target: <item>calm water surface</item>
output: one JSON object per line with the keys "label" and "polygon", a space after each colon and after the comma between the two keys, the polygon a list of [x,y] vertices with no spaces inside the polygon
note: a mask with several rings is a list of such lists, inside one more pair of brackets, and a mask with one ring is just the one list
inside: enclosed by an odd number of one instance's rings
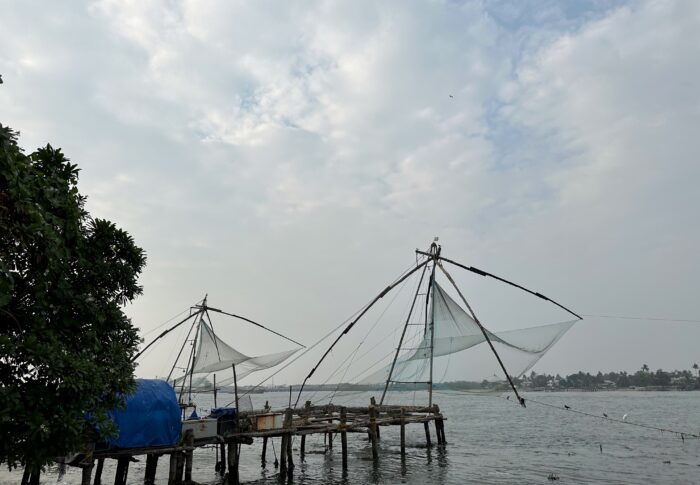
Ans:
{"label": "calm water surface", "polygon": [[[423,484],[506,483],[542,483],[700,484],[700,441],[631,426],[612,423],[530,403],[525,409],[497,396],[476,396],[448,392],[436,394],[435,399],[448,420],[445,425],[448,444],[445,448],[426,448],[423,425],[407,426],[407,457],[403,464],[400,455],[398,429],[382,428],[379,465],[374,466],[365,434],[348,434],[349,470],[345,476],[342,471],[339,441],[331,453],[326,453],[322,436],[307,437],[307,453],[305,463],[299,463],[298,439],[294,442],[295,462],[294,484],[409,483]],[[619,418],[628,413],[627,420],[700,434],[700,392],[625,392],[563,393],[532,393],[528,397],[562,407],[566,404],[578,410]],[[278,483],[279,477],[273,465],[274,455],[272,447],[268,445],[268,466],[264,470],[260,465],[261,440],[252,445],[242,447],[240,476],[243,483]],[[219,483],[214,472],[215,453],[214,449],[202,449],[195,453],[193,480],[205,484]],[[268,393],[252,396],[256,408],[268,400],[272,406],[284,406],[289,398],[287,393]],[[337,394],[335,404],[368,404],[371,393]],[[132,463],[129,471],[130,483],[142,483],[145,463]],[[157,484],[167,484],[168,459],[160,459]],[[70,468],[60,483],[80,484],[80,470]],[[111,460],[105,463],[102,483],[112,483],[115,465]],[[2,472],[0,483],[19,483],[21,474]],[[414,400],[414,393],[396,393],[393,401],[411,404]],[[59,476],[56,469],[42,475],[42,483],[56,483]],[[560,477],[559,482],[550,482],[547,477],[552,472]],[[422,404],[425,396],[415,395],[415,404]],[[206,401],[199,400],[203,408],[208,408]],[[430,428],[435,443],[434,427]],[[276,439],[275,451],[280,448]]]}

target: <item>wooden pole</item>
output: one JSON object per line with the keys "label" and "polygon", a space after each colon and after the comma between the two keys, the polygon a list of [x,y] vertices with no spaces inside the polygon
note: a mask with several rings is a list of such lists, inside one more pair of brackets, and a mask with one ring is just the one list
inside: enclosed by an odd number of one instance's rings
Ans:
{"label": "wooden pole", "polygon": [[174,485],[177,480],[177,464],[179,452],[171,452],[170,455],[169,472],[168,485]]}
{"label": "wooden pole", "polygon": [[[377,405],[376,400],[374,396],[371,396],[370,401],[371,405],[374,407],[378,415],[379,410],[377,409]],[[380,427],[378,424],[375,428],[376,434],[376,438],[379,442],[381,439],[381,432]]]}
{"label": "wooden pole", "polygon": [[147,454],[146,465],[144,480],[144,485],[154,485],[159,455],[155,454]]}
{"label": "wooden pole", "polygon": [[266,455],[267,447],[268,437],[263,437],[263,441],[261,457],[261,466],[265,468],[266,462]]}
{"label": "wooden pole", "polygon": [[[291,432],[285,436],[287,436],[286,446],[286,450],[284,448],[281,452],[283,455],[286,451],[287,463],[287,468],[288,476],[291,478],[294,468],[293,456],[292,451],[292,436]],[[292,426],[293,416],[293,412],[291,408],[289,408],[285,411],[284,426],[285,430],[291,430]]]}
{"label": "wooden pole", "polygon": [[185,434],[184,439],[185,446],[190,449],[185,450],[185,475],[184,479],[186,484],[192,483],[193,454],[194,440],[194,434],[192,429],[188,429]]}
{"label": "wooden pole", "polygon": [[213,377],[213,392],[214,404],[214,408],[217,408],[217,393],[216,378],[216,374],[214,374]]}
{"label": "wooden pole", "polygon": [[81,484],[84,485],[91,485],[92,472],[94,467],[94,461],[91,461],[89,465],[82,468],[82,477]]}
{"label": "wooden pole", "polygon": [[288,438],[288,434],[283,434],[281,438],[280,453],[280,472],[281,476],[285,476],[287,469],[287,457],[286,450]]}
{"label": "wooden pole", "polygon": [[94,480],[93,485],[101,485],[101,477],[104,464],[104,458],[99,458],[97,461],[97,466],[95,472]]}
{"label": "wooden pole", "polygon": [[118,460],[117,469],[116,471],[114,485],[127,485],[128,471],[131,457],[125,456],[127,457],[120,457]]}
{"label": "wooden pole", "polygon": [[438,439],[439,439],[438,443],[444,445],[446,444],[444,429],[444,421],[440,412],[439,406],[435,404],[434,408],[437,415],[435,422],[436,428],[436,432],[439,433]]}
{"label": "wooden pole", "polygon": [[225,443],[220,443],[219,448],[220,452],[219,453],[220,456],[219,467],[218,471],[220,476],[224,476],[225,475],[226,467],[226,447]]}
{"label": "wooden pole", "polygon": [[236,411],[238,414],[239,410],[239,401],[237,387],[237,379],[235,365],[236,364],[232,364],[233,373],[234,381],[234,391],[235,399]]}
{"label": "wooden pole", "polygon": [[300,460],[303,464],[305,456],[305,443],[306,435],[301,435],[300,452]]}
{"label": "wooden pole", "polygon": [[287,444],[287,464],[288,476],[292,476],[295,466],[293,460],[293,452],[292,447],[293,439],[293,435],[289,433]]}
{"label": "wooden pole", "polygon": [[405,423],[404,412],[403,407],[401,411],[400,426],[400,439],[401,455],[402,459],[405,459],[406,446],[405,443]]}
{"label": "wooden pole", "polygon": [[426,421],[422,424],[424,424],[425,433],[426,437],[426,443],[428,448],[432,447],[431,446],[431,439],[430,434],[429,423],[430,422]]}
{"label": "wooden pole", "polygon": [[39,470],[32,471],[30,476],[29,479],[29,485],[39,485],[40,481],[41,469],[37,469]]}
{"label": "wooden pole", "polygon": [[183,476],[185,461],[185,457],[184,452],[178,450],[177,454],[177,458],[176,473],[175,483],[180,484],[183,482]]}
{"label": "wooden pole", "polygon": [[341,438],[342,468],[345,472],[348,468],[347,453],[347,434],[345,430],[346,423],[347,417],[347,412],[345,407],[341,407],[340,412],[341,434]]}
{"label": "wooden pole", "polygon": [[376,408],[373,406],[369,406],[369,413],[370,419],[369,428],[369,432],[372,449],[372,454],[375,464],[378,460],[378,444],[377,435],[376,412]]}
{"label": "wooden pole", "polygon": [[[434,318],[434,297],[433,299],[433,310],[430,316],[430,367],[429,374],[430,372],[429,385],[429,399],[428,406],[432,406],[433,378],[434,356],[434,325],[435,327]],[[438,260],[437,259],[440,253],[440,248],[434,243],[432,243],[430,252],[433,254],[433,265],[430,280],[430,291],[434,291],[435,277],[435,272]],[[427,318],[427,307],[430,296],[429,294],[426,298],[426,320]]]}
{"label": "wooden pole", "polygon": [[228,478],[229,476],[228,485],[239,485],[239,477],[237,443],[232,442],[228,444],[228,465],[229,471]]}

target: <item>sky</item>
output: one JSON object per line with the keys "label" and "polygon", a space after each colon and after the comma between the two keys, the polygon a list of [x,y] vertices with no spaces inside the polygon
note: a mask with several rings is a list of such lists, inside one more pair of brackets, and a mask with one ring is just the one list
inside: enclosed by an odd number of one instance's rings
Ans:
{"label": "sky", "polygon": [[[426,248],[437,235],[446,257],[490,271],[548,295],[581,314],[654,317],[662,320],[623,320],[588,316],[574,327],[534,369],[539,372],[589,371],[688,368],[700,359],[700,322],[671,322],[676,319],[700,320],[699,162],[700,3],[691,1],[578,1],[243,2],[224,0],[52,2],[0,0],[0,75],[0,122],[18,130],[27,152],[51,142],[81,167],[80,189],[93,216],[110,219],[132,234],[149,258],[141,280],[145,292],[125,310],[148,340],[162,324],[208,294],[210,304],[255,320],[306,344],[314,343],[366,303],[415,261],[414,248]],[[478,275],[455,276],[488,329],[503,330],[567,319]],[[218,333],[238,349],[255,353],[284,350],[289,345],[235,321],[217,320]],[[136,371],[141,376],[162,375],[178,348],[175,339],[149,353]],[[311,353],[276,377],[277,382],[300,382],[313,363]],[[355,339],[367,337],[371,322],[357,325]]]}

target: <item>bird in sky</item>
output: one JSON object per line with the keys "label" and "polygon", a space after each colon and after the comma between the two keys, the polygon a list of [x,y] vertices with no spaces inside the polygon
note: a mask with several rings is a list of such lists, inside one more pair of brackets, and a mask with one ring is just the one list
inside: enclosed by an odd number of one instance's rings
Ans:
{"label": "bird in sky", "polygon": [[450,98],[454,98],[454,97],[451,93],[449,96]]}

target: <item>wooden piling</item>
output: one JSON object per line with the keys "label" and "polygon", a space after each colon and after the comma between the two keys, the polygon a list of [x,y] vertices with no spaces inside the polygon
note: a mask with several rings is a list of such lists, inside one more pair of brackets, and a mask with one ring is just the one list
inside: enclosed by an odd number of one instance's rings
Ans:
{"label": "wooden piling", "polygon": [[281,438],[280,453],[280,474],[283,475],[287,472],[287,454],[286,452],[287,444],[289,438],[289,434],[283,434]]}
{"label": "wooden piling", "polygon": [[[293,456],[292,449],[292,435],[291,433],[287,435],[286,449],[287,461],[287,467],[288,475],[291,476],[293,472],[294,468]],[[290,407],[285,412],[284,422],[283,427],[288,430],[292,428],[293,418],[293,411]],[[284,449],[281,453],[285,453]]]}
{"label": "wooden piling", "polygon": [[430,422],[426,421],[422,424],[424,424],[425,433],[426,437],[426,444],[428,448],[431,447],[431,439],[430,434],[429,423]]}
{"label": "wooden piling", "polygon": [[238,444],[234,442],[228,443],[228,466],[229,470],[228,477],[228,485],[239,485],[239,477],[238,454]]}
{"label": "wooden piling", "polygon": [[175,483],[179,485],[183,483],[183,475],[185,463],[185,455],[183,451],[178,451],[177,453],[176,472]]}
{"label": "wooden piling", "polygon": [[103,469],[104,463],[104,458],[99,458],[97,461],[97,465],[94,478],[93,485],[101,485],[101,477]]}
{"label": "wooden piling", "polygon": [[146,462],[146,466],[144,478],[144,485],[154,485],[159,455],[155,454],[147,454]]}
{"label": "wooden piling", "polygon": [[[169,476],[168,481],[168,485],[175,485],[177,480],[177,465],[178,457],[179,453],[177,452],[170,453]],[[99,463],[98,466],[99,468]]]}
{"label": "wooden piling", "polygon": [[347,452],[347,433],[345,429],[347,418],[347,412],[345,407],[341,407],[340,412],[341,438],[342,467],[343,470],[346,471],[348,467]]}
{"label": "wooden piling", "polygon": [[400,423],[400,439],[401,455],[402,459],[405,459],[406,448],[405,441],[405,427],[406,425],[404,415],[404,411],[402,408],[401,412]]}
{"label": "wooden piling", "polygon": [[94,466],[94,461],[92,461],[88,464],[89,465],[82,468],[82,475],[81,484],[84,485],[91,485],[92,473]]}
{"label": "wooden piling", "polygon": [[128,456],[118,458],[117,470],[116,471],[114,485],[126,485],[128,476],[128,470],[131,458]]}
{"label": "wooden piling", "polygon": [[306,435],[301,435],[300,450],[300,460],[303,464],[304,461],[305,455],[305,445]]}
{"label": "wooden piling", "polygon": [[268,437],[263,437],[263,441],[261,457],[261,466],[264,467],[266,466],[266,455],[267,447]]}
{"label": "wooden piling", "polygon": [[293,460],[292,446],[293,440],[293,436],[290,434],[288,438],[287,445],[287,470],[289,475],[292,475],[295,466]]}
{"label": "wooden piling", "polygon": [[185,452],[185,475],[184,480],[187,485],[192,482],[193,453],[194,441],[194,437],[193,430],[188,429],[185,434],[184,439],[184,445],[188,448]]}
{"label": "wooden piling", "polygon": [[374,462],[378,461],[378,450],[377,429],[376,418],[377,412],[374,406],[370,405],[368,410],[370,419],[369,426],[369,432],[372,449],[372,454]]}
{"label": "wooden piling", "polygon": [[225,443],[220,443],[219,447],[220,451],[219,456],[220,454],[220,460],[218,466],[218,472],[220,476],[224,476],[226,471],[226,447]]}
{"label": "wooden piling", "polygon": [[437,419],[434,420],[435,432],[436,432],[437,444],[440,445],[442,444],[442,436],[440,432],[439,423]]}

